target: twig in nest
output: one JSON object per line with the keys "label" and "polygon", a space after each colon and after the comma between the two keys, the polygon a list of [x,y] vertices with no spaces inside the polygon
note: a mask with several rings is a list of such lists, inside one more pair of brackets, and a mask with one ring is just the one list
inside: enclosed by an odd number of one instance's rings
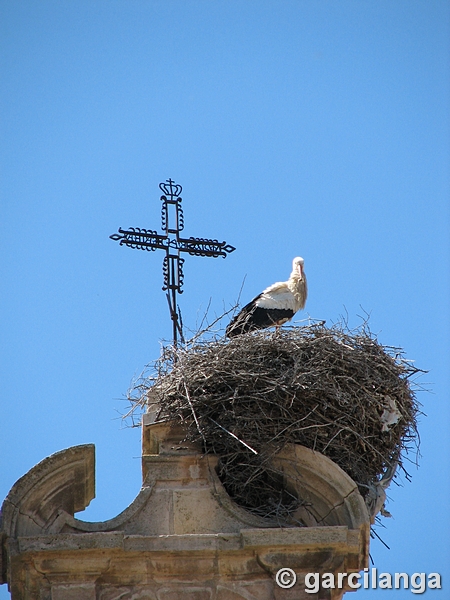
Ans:
{"label": "twig in nest", "polygon": [[209,417],[212,422],[235,439],[256,455],[258,455],[258,452],[251,447],[242,440],[237,437],[236,435],[229,431],[218,423],[213,419]]}

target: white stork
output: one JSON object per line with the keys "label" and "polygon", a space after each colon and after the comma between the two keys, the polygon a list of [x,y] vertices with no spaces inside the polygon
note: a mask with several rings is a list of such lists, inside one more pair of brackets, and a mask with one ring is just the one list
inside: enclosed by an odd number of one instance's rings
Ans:
{"label": "white stork", "polygon": [[274,326],[279,327],[291,319],[297,311],[304,308],[307,296],[307,283],[305,274],[303,269],[304,261],[300,256],[293,259],[292,273],[287,281],[275,283],[267,288],[244,307],[232,320],[226,328],[226,336],[231,337],[251,331]]}

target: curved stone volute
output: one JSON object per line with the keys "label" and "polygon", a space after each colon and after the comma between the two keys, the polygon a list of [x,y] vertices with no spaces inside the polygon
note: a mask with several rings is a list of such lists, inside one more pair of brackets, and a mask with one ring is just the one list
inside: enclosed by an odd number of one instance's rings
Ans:
{"label": "curved stone volute", "polygon": [[292,523],[299,521],[307,526],[332,526],[343,525],[351,529],[357,529],[370,520],[365,503],[355,482],[335,463],[327,457],[320,453],[296,444],[289,444],[271,461],[271,466],[276,470],[283,473],[287,487],[292,489],[297,497],[301,500],[302,504],[292,517]]}
{"label": "curved stone volute", "polygon": [[95,444],[85,444],[66,449],[56,453],[44,459],[35,466],[25,475],[18,480],[11,489],[2,506],[2,533],[12,538],[36,535],[49,530],[53,522],[61,511],[73,516],[75,512],[83,511],[95,496]]}

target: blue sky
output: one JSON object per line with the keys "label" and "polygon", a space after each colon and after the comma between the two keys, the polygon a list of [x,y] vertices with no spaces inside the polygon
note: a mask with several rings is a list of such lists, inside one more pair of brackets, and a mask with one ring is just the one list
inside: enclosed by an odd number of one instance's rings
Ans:
{"label": "blue sky", "polygon": [[[249,300],[266,286],[289,275],[292,257],[304,256],[310,295],[303,315],[333,323],[346,313],[352,326],[360,323],[359,315],[370,313],[370,326],[382,343],[401,347],[427,374],[421,382],[432,391],[418,394],[426,417],[420,419],[421,449],[420,469],[411,466],[412,482],[390,486],[388,508],[394,516],[380,532],[390,551],[375,539],[370,550],[377,569],[392,572],[442,572],[445,589],[427,592],[432,597],[448,597],[450,575],[448,498],[450,493],[449,397],[450,221],[450,5],[443,0],[175,1],[102,0],[52,1],[0,1],[1,71],[1,355],[0,499],[4,498],[15,481],[46,456],[72,445],[95,442],[97,459],[97,497],[80,518],[100,521],[117,515],[140,491],[140,430],[123,427],[124,397],[133,377],[159,356],[162,340],[171,338],[171,325],[162,286],[161,255],[122,248],[107,237],[121,227],[160,228],[159,183],[170,177],[182,185],[186,235],[223,239],[237,248],[227,259],[186,257],[185,290],[180,300],[185,325],[194,330],[209,302],[212,319],[234,304],[245,276],[242,300]],[[384,590],[357,593],[363,598],[383,598]],[[407,591],[395,593],[397,598],[411,597]],[[2,585],[0,599],[10,597]]]}

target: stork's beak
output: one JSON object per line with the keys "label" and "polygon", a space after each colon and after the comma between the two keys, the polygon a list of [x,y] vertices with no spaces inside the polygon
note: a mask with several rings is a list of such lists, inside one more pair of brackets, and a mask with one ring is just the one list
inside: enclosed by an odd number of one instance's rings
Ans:
{"label": "stork's beak", "polygon": [[296,268],[297,268],[297,272],[301,280],[303,278],[303,274],[302,265],[300,264],[298,264]]}

